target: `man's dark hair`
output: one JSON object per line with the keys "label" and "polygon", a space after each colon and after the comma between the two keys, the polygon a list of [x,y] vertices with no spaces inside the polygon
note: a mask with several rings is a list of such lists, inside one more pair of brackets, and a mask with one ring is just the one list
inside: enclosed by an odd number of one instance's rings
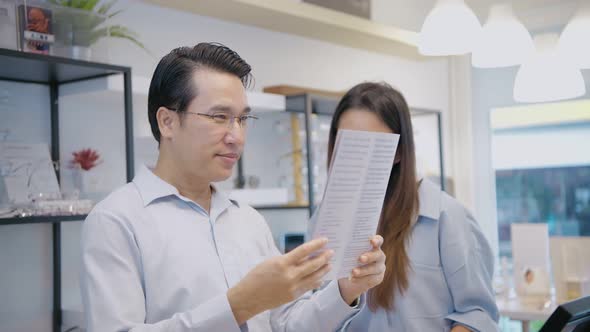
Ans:
{"label": "man's dark hair", "polygon": [[198,95],[199,87],[194,86],[193,74],[196,69],[207,68],[235,75],[241,80],[244,87],[248,87],[252,78],[250,65],[243,60],[236,52],[223,45],[216,43],[200,43],[193,47],[180,47],[173,50],[161,59],[156,68],[151,81],[148,98],[148,116],[153,135],[159,144],[161,136],[157,122],[156,113],[161,106],[177,110],[180,113],[184,112],[192,100]]}

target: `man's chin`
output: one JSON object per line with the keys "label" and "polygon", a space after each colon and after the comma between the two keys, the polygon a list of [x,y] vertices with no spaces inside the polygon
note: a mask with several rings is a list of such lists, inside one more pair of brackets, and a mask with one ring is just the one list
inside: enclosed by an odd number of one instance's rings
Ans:
{"label": "man's chin", "polygon": [[213,182],[223,182],[229,179],[230,179],[233,174],[233,173],[232,169],[227,170],[221,169],[223,170],[217,170],[216,174],[212,181]]}

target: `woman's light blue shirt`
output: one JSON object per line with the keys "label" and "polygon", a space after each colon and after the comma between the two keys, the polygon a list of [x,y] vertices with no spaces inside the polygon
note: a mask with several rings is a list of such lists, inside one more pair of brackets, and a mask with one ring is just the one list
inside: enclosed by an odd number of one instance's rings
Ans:
{"label": "woman's light blue shirt", "polygon": [[492,287],[493,264],[494,258],[490,246],[472,215],[456,200],[442,191],[432,182],[423,179],[419,189],[420,206],[418,219],[414,225],[408,247],[411,269],[409,273],[409,286],[403,295],[396,294],[394,310],[387,311],[380,309],[373,313],[366,305],[344,330],[353,331],[449,331],[456,324],[464,325],[474,331],[489,332],[498,331],[497,323],[499,316]]}

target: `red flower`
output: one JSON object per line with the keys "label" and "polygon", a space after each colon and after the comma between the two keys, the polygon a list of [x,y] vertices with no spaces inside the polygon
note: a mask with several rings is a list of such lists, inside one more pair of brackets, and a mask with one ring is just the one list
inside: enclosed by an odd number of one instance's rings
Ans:
{"label": "red flower", "polygon": [[98,165],[102,161],[99,161],[100,157],[97,151],[89,148],[87,149],[83,149],[79,151],[72,153],[73,157],[69,164],[73,167],[79,167],[84,170],[89,170]]}

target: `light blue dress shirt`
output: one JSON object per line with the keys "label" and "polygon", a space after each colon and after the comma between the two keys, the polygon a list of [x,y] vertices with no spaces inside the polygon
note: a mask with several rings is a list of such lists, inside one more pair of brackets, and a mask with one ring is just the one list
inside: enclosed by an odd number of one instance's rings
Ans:
{"label": "light blue dress shirt", "polygon": [[[88,332],[143,331],[157,332],[245,331],[332,331],[341,328],[345,322],[359,312],[359,308],[352,308],[344,302],[340,294],[337,282],[331,282],[314,294],[307,293],[296,301],[253,317],[245,324],[238,327],[225,294],[257,264],[270,257],[279,254],[267,225],[262,216],[249,206],[228,199],[221,191],[213,190],[210,214],[188,198],[181,196],[177,189],[143,167],[132,183],[127,184],[110,195],[96,206],[85,221],[82,234],[82,260],[81,285]],[[361,297],[361,309],[365,298]]]}
{"label": "light blue dress shirt", "polygon": [[423,180],[419,188],[420,205],[418,218],[414,225],[408,245],[408,254],[411,266],[409,274],[409,287],[403,295],[396,293],[394,310],[387,311],[382,309],[372,312],[366,305],[343,330],[354,332],[361,331],[405,331],[438,332],[449,331],[456,324],[464,325],[474,331],[485,332],[499,331],[497,324],[499,316],[492,287],[492,281],[494,257],[488,242],[473,217],[459,202],[442,191],[430,181]]}

